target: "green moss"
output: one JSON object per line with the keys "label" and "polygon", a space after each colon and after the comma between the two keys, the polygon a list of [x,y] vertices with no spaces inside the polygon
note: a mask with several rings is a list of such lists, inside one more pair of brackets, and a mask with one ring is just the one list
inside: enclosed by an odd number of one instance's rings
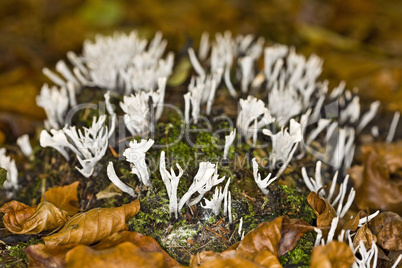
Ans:
{"label": "green moss", "polygon": [[280,199],[278,201],[280,204],[278,214],[281,215],[285,214],[292,218],[298,218],[303,219],[310,224],[312,224],[316,217],[313,210],[310,206],[307,201],[307,195],[304,194],[298,191],[297,189],[289,187],[285,185],[279,185],[278,187],[281,191],[280,195]]}
{"label": "green moss", "polygon": [[12,258],[8,258],[7,263],[5,263],[5,266],[15,266],[16,262],[17,263],[21,264],[16,266],[20,268],[20,265],[25,266],[28,262],[28,258],[24,250],[27,246],[37,244],[41,241],[33,237],[33,239],[31,239],[27,242],[21,242],[13,246],[6,246],[6,248],[8,255]]}
{"label": "green moss", "polygon": [[248,208],[248,214],[243,216],[243,230],[247,233],[258,226],[259,222],[260,223],[256,217],[256,213],[255,213],[253,204],[248,200],[243,200],[246,201]]}
{"label": "green moss", "polygon": [[295,265],[298,267],[309,267],[309,266],[311,259],[311,255],[313,247],[314,247],[315,237],[316,236],[314,232],[309,232],[304,235],[300,240],[295,248],[287,253],[283,256],[279,258],[280,263],[284,266],[287,265]]}
{"label": "green moss", "polygon": [[134,231],[147,235],[151,236],[160,242],[163,233],[169,223],[170,217],[169,205],[169,201],[164,191],[159,191],[153,194],[149,190],[146,197],[140,199],[141,208],[138,214],[131,218],[128,222],[129,227]]}

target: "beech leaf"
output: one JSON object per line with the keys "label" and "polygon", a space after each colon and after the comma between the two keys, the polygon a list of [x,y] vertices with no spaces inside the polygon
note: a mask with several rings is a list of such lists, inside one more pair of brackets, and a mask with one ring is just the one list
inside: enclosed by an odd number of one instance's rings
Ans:
{"label": "beech leaf", "polygon": [[128,219],[137,214],[140,208],[140,204],[138,200],[132,202],[116,208],[96,208],[84,213],[79,213],[73,216],[64,226],[59,232],[44,238],[45,244],[51,246],[73,244],[79,244],[90,245],[96,242],[98,242],[106,238],[113,233],[128,229],[126,222]]}
{"label": "beech leaf", "polygon": [[101,250],[113,247],[124,242],[130,242],[138,247],[144,252],[150,252],[148,253],[157,252],[161,253],[164,257],[165,267],[170,267],[181,266],[178,262],[171,257],[169,255],[166,251],[161,248],[159,244],[154,238],[135,232],[125,231],[115,233],[111,235],[94,246],[92,248],[96,250]]}
{"label": "beech leaf", "polygon": [[75,247],[66,254],[66,268],[73,267],[87,268],[88,267],[106,267],[113,268],[130,267],[153,268],[164,267],[164,257],[162,253],[156,252],[144,252],[137,246],[130,242],[125,242],[112,248],[101,250],[95,250],[87,246],[79,245]]}
{"label": "beech leaf", "polygon": [[359,228],[354,238],[353,243],[354,248],[357,248],[359,245],[360,241],[363,241],[363,243],[366,249],[369,250],[372,246],[372,242],[376,243],[377,241],[377,239],[375,235],[373,235],[369,228],[368,229],[367,224],[364,224],[363,226]]}
{"label": "beech leaf", "polygon": [[58,187],[52,188],[45,192],[43,197],[41,201],[45,201],[49,202],[53,204],[57,207],[63,210],[67,211],[69,216],[76,214],[79,210],[79,205],[78,201],[77,190],[79,182],[77,181],[69,185]]}
{"label": "beech leaf", "polygon": [[373,234],[377,237],[377,244],[381,246],[384,249],[390,251],[398,251],[402,250],[402,218],[398,214],[391,212],[382,212],[370,221],[370,229]]}
{"label": "beech leaf", "polygon": [[311,261],[311,268],[347,268],[351,267],[355,260],[354,256],[349,246],[342,242],[337,241],[333,241],[327,245],[322,246],[318,246],[313,249]]}
{"label": "beech leaf", "polygon": [[283,217],[279,217],[270,222],[264,223],[259,226],[248,233],[246,235],[240,243],[236,249],[236,255],[251,260],[262,250],[264,249],[268,250],[277,256],[278,256],[278,251],[277,247],[279,242],[281,238],[281,233]]}
{"label": "beech leaf", "polygon": [[47,267],[65,267],[65,256],[67,252],[71,249],[71,246],[61,246],[53,247],[38,243],[40,244],[32,245],[25,248],[24,250],[27,255],[29,261],[28,263],[28,267],[44,268]]}
{"label": "beech leaf", "polygon": [[[220,257],[212,259],[204,263],[200,266],[197,267],[204,268],[217,268],[238,267],[256,268],[260,268],[264,267],[255,262],[246,259],[238,256],[230,258],[224,258]],[[276,268],[276,266],[273,266],[272,267]],[[281,266],[277,266],[278,267],[283,267]],[[190,266],[193,267],[195,266]]]}
{"label": "beech leaf", "polygon": [[364,211],[360,210],[354,217],[352,217],[346,221],[343,225],[342,229],[346,231],[347,230],[356,231],[358,228],[359,220],[365,217],[367,217],[367,215]]}
{"label": "beech leaf", "polygon": [[17,201],[12,201],[5,204],[0,208],[0,212],[6,213],[3,217],[3,222],[5,226],[10,232],[18,234],[36,234],[43,231],[52,230],[61,226],[67,221],[68,216],[67,211],[61,210],[51,203],[47,202],[41,202],[39,205],[30,207]]}
{"label": "beech leaf", "polygon": [[402,181],[399,176],[391,176],[402,168],[402,142],[391,144],[381,144],[367,145],[362,147],[363,163],[363,168],[359,166],[355,166],[349,170],[352,180],[360,186],[356,190],[356,196],[355,200],[357,205],[360,209],[389,210],[401,214],[402,212]]}
{"label": "beech leaf", "polygon": [[281,234],[281,238],[278,247],[278,256],[282,256],[296,247],[297,244],[302,237],[306,232],[314,230],[314,227],[310,225],[305,221],[301,219],[290,219],[289,217],[285,216],[283,219]]}

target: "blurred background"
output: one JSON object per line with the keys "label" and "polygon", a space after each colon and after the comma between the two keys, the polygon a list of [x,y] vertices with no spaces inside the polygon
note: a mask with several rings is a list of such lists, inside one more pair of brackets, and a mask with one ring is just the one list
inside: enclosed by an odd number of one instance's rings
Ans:
{"label": "blurred background", "polygon": [[378,98],[383,104],[381,112],[390,114],[394,110],[402,111],[402,1],[370,0],[322,0],[290,1],[276,0],[268,1],[246,0],[193,0],[189,1],[173,0],[168,1],[156,0],[113,1],[101,0],[0,0],[0,145],[5,141],[5,137],[10,133],[15,137],[25,133],[32,133],[36,126],[40,125],[45,115],[42,109],[36,106],[35,98],[44,82],[49,82],[41,72],[43,67],[53,68],[58,59],[65,59],[67,51],[71,50],[80,53],[84,39],[95,37],[96,33],[111,34],[115,31],[129,32],[135,29],[144,37],[150,38],[160,29],[169,42],[168,49],[174,51],[177,59],[184,55],[187,47],[191,45],[197,47],[202,31],[213,33],[229,30],[236,34],[240,33],[245,34],[250,33],[265,37],[268,43],[279,43],[296,46],[298,52],[307,56],[314,53],[324,59],[324,71],[321,78],[330,80],[330,89],[345,79],[348,88],[358,87],[361,100],[366,103]]}

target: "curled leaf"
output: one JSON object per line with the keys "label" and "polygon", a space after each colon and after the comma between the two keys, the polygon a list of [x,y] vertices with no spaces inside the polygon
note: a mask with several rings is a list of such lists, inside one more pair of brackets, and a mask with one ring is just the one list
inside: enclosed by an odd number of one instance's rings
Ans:
{"label": "curled leaf", "polygon": [[327,227],[331,226],[332,219],[336,217],[336,213],[334,209],[325,198],[320,197],[317,193],[313,192],[311,192],[308,196],[307,200],[310,205],[313,209],[317,217],[317,227]]}
{"label": "curled leaf", "polygon": [[43,231],[52,230],[61,226],[67,221],[68,214],[65,210],[61,210],[51,203],[47,202],[41,202],[39,205],[31,207],[17,201],[12,201],[5,204],[0,208],[0,212],[6,213],[3,217],[3,222],[5,226],[10,232],[18,234],[36,234]]}
{"label": "curled leaf", "polygon": [[402,250],[402,218],[398,214],[391,212],[382,212],[370,221],[370,229],[373,234],[377,237],[377,244],[379,245],[384,249],[390,251],[398,251]]}
{"label": "curled leaf", "polygon": [[311,263],[311,268],[347,268],[351,267],[355,260],[354,256],[351,250],[348,245],[342,242],[337,241],[333,241],[327,245],[322,246],[318,246],[313,249]]}
{"label": "curled leaf", "polygon": [[138,247],[130,242],[125,242],[112,248],[103,250],[95,250],[83,245],[78,245],[67,253],[66,258],[66,267],[78,267],[82,268],[91,267],[108,267],[112,268],[129,267],[153,268],[164,267],[164,258],[163,254],[156,252],[148,253],[150,252],[144,252]]}
{"label": "curled leaf", "polygon": [[51,246],[73,244],[79,244],[90,245],[96,242],[98,242],[106,238],[113,233],[128,229],[126,222],[128,219],[137,214],[140,208],[140,204],[138,200],[132,202],[116,208],[96,208],[84,213],[77,214],[70,219],[59,232],[44,238],[45,244]]}
{"label": "curled leaf", "polygon": [[69,185],[59,187],[55,187],[50,189],[44,193],[44,196],[41,201],[46,201],[53,204],[60,209],[67,211],[69,216],[76,214],[79,210],[79,205],[78,201],[77,190],[79,182],[77,181]]}

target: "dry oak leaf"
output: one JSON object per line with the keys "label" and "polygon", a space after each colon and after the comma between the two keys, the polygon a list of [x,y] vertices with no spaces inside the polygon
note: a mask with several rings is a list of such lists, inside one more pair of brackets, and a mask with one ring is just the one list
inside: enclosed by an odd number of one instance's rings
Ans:
{"label": "dry oak leaf", "polygon": [[58,187],[52,188],[45,192],[43,197],[41,201],[45,201],[49,202],[53,204],[57,207],[63,210],[67,211],[69,216],[76,214],[79,210],[79,205],[77,193],[77,190],[79,183],[78,181],[69,185]]}
{"label": "dry oak leaf", "polygon": [[59,232],[47,237],[43,238],[45,244],[51,246],[73,244],[79,244],[90,245],[96,242],[98,242],[108,237],[113,233],[129,229],[126,223],[128,219],[137,214],[140,208],[140,202],[136,200],[132,202],[116,208],[96,208],[84,213],[79,213],[73,216],[64,226]]}
{"label": "dry oak leaf", "polygon": [[130,242],[132,243],[141,249],[141,251],[150,253],[157,252],[161,253],[164,257],[165,267],[176,267],[181,265],[169,255],[166,251],[161,248],[159,244],[154,238],[136,232],[124,231],[121,232],[115,233],[111,235],[94,246],[92,248],[96,250],[101,250],[113,247],[124,242]]}
{"label": "dry oak leaf", "polygon": [[164,258],[163,254],[156,252],[149,253],[141,251],[140,248],[130,242],[125,242],[112,248],[98,251],[83,245],[78,245],[68,252],[66,256],[66,268],[73,267],[87,268],[88,267],[98,267],[119,268],[123,267],[128,268],[152,268],[165,267]]}
{"label": "dry oak leaf", "polygon": [[349,170],[352,180],[360,186],[356,190],[356,195],[355,202],[360,209],[371,209],[376,210],[378,209],[392,211],[401,214],[402,212],[402,176],[397,171],[402,169],[402,143],[393,144],[393,146],[381,144],[367,145],[362,147],[363,161],[363,168],[356,166],[350,169]]}
{"label": "dry oak leaf", "polygon": [[55,267],[65,267],[65,257],[66,253],[70,250],[72,246],[48,246],[39,243],[35,245],[31,245],[25,248],[24,250],[27,255],[29,261],[28,263],[28,267],[42,268]]}
{"label": "dry oak leaf", "polygon": [[17,201],[12,201],[5,204],[0,208],[0,212],[6,213],[3,217],[3,222],[6,228],[11,232],[17,234],[36,234],[43,231],[52,230],[62,226],[67,220],[68,216],[67,211],[61,210],[51,203],[47,202],[42,202],[36,206],[30,207]]}
{"label": "dry oak leaf", "polygon": [[317,217],[317,227],[327,227],[331,226],[332,219],[336,217],[336,213],[334,209],[330,203],[324,198],[323,198],[316,193],[311,191],[307,198],[307,200],[310,205],[313,209]]}
{"label": "dry oak leaf", "polygon": [[327,245],[322,246],[318,246],[313,249],[311,261],[311,268],[348,268],[352,266],[355,260],[355,258],[349,246],[342,242],[337,241],[333,241]]}
{"label": "dry oak leaf", "polygon": [[381,246],[384,249],[390,251],[398,251],[402,250],[402,218],[398,214],[391,212],[382,212],[370,221],[370,229],[373,234],[377,237],[377,244]]}
{"label": "dry oak leaf", "polygon": [[375,244],[377,241],[377,240],[376,236],[372,234],[366,223],[363,226],[359,228],[353,240],[353,247],[356,248],[359,246],[360,241],[363,241],[365,247],[368,251],[372,246],[373,241]]}

